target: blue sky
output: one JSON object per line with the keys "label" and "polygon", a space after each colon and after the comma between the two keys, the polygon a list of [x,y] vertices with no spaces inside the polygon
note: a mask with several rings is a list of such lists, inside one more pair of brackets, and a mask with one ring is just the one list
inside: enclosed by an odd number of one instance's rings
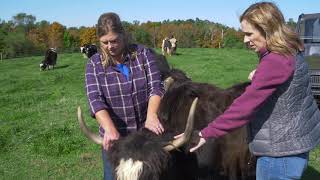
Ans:
{"label": "blue sky", "polygon": [[[168,19],[172,20],[177,19],[185,20],[198,18],[205,19],[232,27],[239,28],[238,18],[244,10],[252,4],[260,1],[248,0],[163,0],[2,0],[0,11],[0,19],[8,21],[16,14],[22,12],[34,15],[38,21],[45,20],[52,22],[56,21],[68,27],[91,26],[95,25],[100,14],[107,12],[115,12],[119,14],[122,20],[131,22],[137,20],[141,22],[152,21],[162,21]],[[320,13],[320,0],[274,0],[283,13],[286,19],[292,18],[296,21],[298,17],[301,13]]]}

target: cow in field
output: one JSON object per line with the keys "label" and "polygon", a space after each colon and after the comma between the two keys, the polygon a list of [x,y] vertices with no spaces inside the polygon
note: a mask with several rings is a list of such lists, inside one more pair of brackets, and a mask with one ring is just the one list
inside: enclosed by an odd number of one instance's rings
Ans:
{"label": "cow in field", "polygon": [[50,69],[54,69],[55,64],[56,66],[57,56],[57,52],[55,48],[50,48],[46,51],[44,60],[41,62],[39,66],[40,66],[40,71],[43,71],[47,69],[50,70]]}
{"label": "cow in field", "polygon": [[[219,115],[223,113],[233,100],[242,94],[249,83],[240,83],[226,89],[222,89],[210,84],[193,82],[182,71],[173,69],[163,74],[165,80],[166,92],[163,97],[160,105],[158,115],[164,127],[165,131],[162,135],[158,136],[152,132],[146,129],[142,129],[116,141],[108,153],[112,165],[115,178],[121,180],[167,180],[224,179],[255,179],[255,157],[250,154],[246,140],[247,134],[246,127],[241,128],[225,136],[214,141],[210,140],[196,152],[190,153],[189,149],[195,145],[198,141],[198,132]],[[80,109],[78,109],[78,117],[81,128],[86,135],[88,137],[98,144],[102,144],[102,138],[94,134],[85,126]],[[185,132],[183,137],[174,140],[173,136]]]}
{"label": "cow in field", "polygon": [[89,58],[93,55],[98,52],[97,46],[93,44],[84,44],[84,46],[80,47],[80,52],[83,53],[83,54],[85,58]]}
{"label": "cow in field", "polygon": [[170,39],[169,40],[171,44],[171,55],[175,55],[176,54],[177,46],[177,39],[172,35]]}
{"label": "cow in field", "polygon": [[162,42],[161,49],[162,47],[162,55],[170,55],[171,57],[171,50],[172,46],[170,41],[168,37],[165,37]]}

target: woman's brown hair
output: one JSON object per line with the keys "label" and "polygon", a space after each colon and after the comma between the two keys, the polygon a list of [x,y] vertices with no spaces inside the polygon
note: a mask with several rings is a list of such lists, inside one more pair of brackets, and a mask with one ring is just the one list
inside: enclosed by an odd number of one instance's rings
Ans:
{"label": "woman's brown hair", "polygon": [[[98,20],[98,23],[96,29],[97,37],[100,38],[110,32],[116,33],[121,37],[124,44],[124,53],[128,51],[128,44],[125,31],[122,24],[119,16],[115,13],[109,12],[111,13],[105,13],[100,16]],[[100,47],[101,52],[102,56],[102,64],[105,66],[112,65],[116,64],[115,63],[113,59],[105,49]]]}
{"label": "woman's brown hair", "polygon": [[251,5],[240,17],[240,22],[245,20],[256,28],[265,36],[267,43],[267,49],[270,51],[285,55],[294,55],[300,50],[302,50],[303,45],[297,34],[291,29],[286,25],[284,17],[282,13],[274,3],[268,2],[260,2]]}

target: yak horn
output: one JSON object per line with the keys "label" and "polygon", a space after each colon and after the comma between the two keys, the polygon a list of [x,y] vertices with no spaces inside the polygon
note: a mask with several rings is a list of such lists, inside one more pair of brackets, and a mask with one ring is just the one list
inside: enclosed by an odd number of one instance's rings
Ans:
{"label": "yak horn", "polygon": [[87,137],[88,138],[97,144],[102,145],[103,143],[103,138],[99,136],[94,133],[89,129],[84,121],[82,112],[80,106],[78,108],[78,118],[80,126],[80,128],[82,131]]}
{"label": "yak horn", "polygon": [[167,91],[172,83],[174,82],[174,79],[170,76],[164,80],[164,87],[165,91]]}
{"label": "yak horn", "polygon": [[187,142],[191,137],[193,131],[194,121],[194,115],[197,104],[198,98],[195,98],[192,103],[191,107],[190,108],[187,122],[185,130],[183,136],[179,138],[174,140],[164,147],[164,150],[169,151],[173,150],[174,149],[178,148]]}

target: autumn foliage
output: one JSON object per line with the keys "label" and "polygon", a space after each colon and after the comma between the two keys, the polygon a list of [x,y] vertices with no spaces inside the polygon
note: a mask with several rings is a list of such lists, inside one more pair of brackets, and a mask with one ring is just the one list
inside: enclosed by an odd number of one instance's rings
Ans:
{"label": "autumn foliage", "polygon": [[[42,55],[47,48],[53,47],[58,49],[58,52],[79,52],[79,47],[85,44],[99,44],[96,35],[96,31],[95,27],[66,27],[58,22],[51,23],[47,21],[36,22],[36,17],[23,13],[19,13],[10,21],[0,21],[0,51],[4,58],[32,55]],[[133,43],[140,43],[150,47],[160,48],[162,41],[165,37],[175,36],[178,41],[178,47],[191,48],[197,47],[200,48],[242,48],[242,35],[240,31],[221,24],[196,18],[195,20],[191,19],[185,20],[167,20],[160,22],[152,22],[150,21],[142,23],[138,21],[129,22],[123,21],[123,25],[127,33],[129,41]]]}
{"label": "autumn foliage", "polygon": [[80,45],[83,46],[85,44],[96,44],[97,42],[96,32],[96,28],[92,27],[88,28],[85,28],[80,31]]}

